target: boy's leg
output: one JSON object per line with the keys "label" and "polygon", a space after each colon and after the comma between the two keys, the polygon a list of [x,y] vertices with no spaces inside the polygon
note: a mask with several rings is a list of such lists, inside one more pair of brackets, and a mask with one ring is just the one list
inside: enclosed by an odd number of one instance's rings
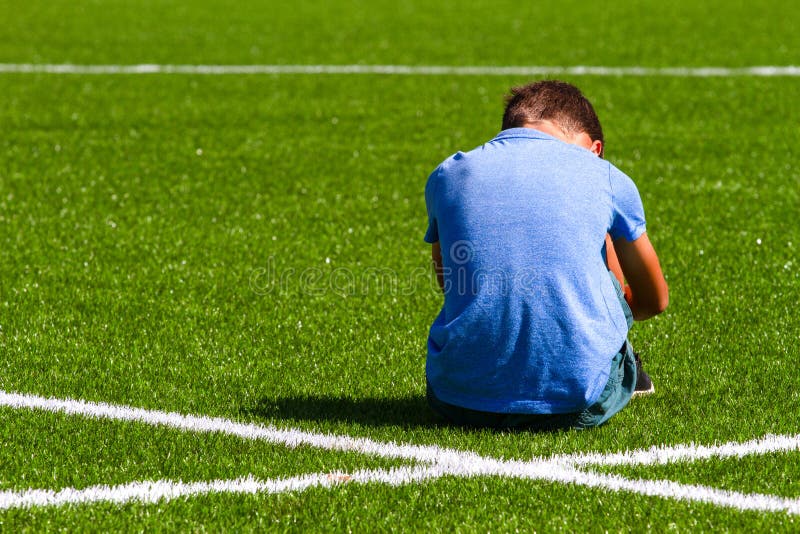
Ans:
{"label": "boy's leg", "polygon": [[[637,374],[637,380],[634,394],[635,396],[654,393],[654,387],[649,376],[642,368],[642,362],[638,354],[631,349],[630,342],[625,342],[630,349],[635,359]],[[631,328],[634,322],[632,312],[627,302],[624,297],[622,286],[618,280],[616,274],[610,271],[609,273],[616,290],[618,298],[623,309],[629,329]],[[609,249],[609,252],[613,250],[613,246]]]}
{"label": "boy's leg", "polygon": [[[629,341],[626,340],[621,349],[612,361],[608,382],[598,401],[583,412],[576,427],[587,428],[601,425],[626,406],[634,395],[654,392],[651,379],[642,369],[641,360],[634,351]],[[625,316],[629,330],[634,323],[632,312],[624,296],[622,284],[615,273],[610,268],[609,273]],[[609,268],[613,262],[612,257],[616,261],[616,256],[613,252],[613,246],[608,243],[607,254]]]}
{"label": "boy's leg", "polygon": [[578,428],[588,428],[601,425],[627,405],[634,393],[637,381],[637,369],[635,355],[627,341],[611,362],[611,369],[607,385],[596,402],[581,413],[574,426]]}

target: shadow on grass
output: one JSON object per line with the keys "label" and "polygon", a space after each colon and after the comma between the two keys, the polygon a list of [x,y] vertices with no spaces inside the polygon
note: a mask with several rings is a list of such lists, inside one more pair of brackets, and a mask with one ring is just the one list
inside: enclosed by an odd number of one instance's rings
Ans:
{"label": "shadow on grass", "polygon": [[243,413],[266,420],[328,422],[339,422],[374,427],[392,426],[407,429],[432,428],[459,428],[465,431],[492,432],[496,431],[545,433],[562,431],[569,428],[577,414],[564,414],[564,419],[539,421],[520,419],[511,414],[511,421],[502,415],[495,423],[477,422],[468,418],[459,424],[449,422],[434,414],[425,397],[379,398],[355,398],[324,396],[291,396],[279,398],[264,397],[252,408],[242,409]]}
{"label": "shadow on grass", "polygon": [[440,422],[431,411],[424,397],[380,398],[349,398],[325,396],[295,396],[280,398],[262,398],[256,406],[244,411],[259,418],[301,421],[334,421],[361,424],[367,426],[397,426],[406,428],[417,427],[433,427],[440,426]]}

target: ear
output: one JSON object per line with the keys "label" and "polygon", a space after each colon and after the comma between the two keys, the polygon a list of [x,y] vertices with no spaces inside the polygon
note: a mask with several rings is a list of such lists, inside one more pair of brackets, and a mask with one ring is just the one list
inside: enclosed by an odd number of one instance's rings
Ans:
{"label": "ear", "polygon": [[592,143],[591,147],[589,149],[592,153],[601,158],[603,157],[603,149],[604,149],[602,141],[598,140],[593,140]]}

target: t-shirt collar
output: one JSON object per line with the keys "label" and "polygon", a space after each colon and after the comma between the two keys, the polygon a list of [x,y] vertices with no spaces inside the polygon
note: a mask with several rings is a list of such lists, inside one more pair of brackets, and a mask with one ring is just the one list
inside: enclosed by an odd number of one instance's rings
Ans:
{"label": "t-shirt collar", "polygon": [[498,140],[504,139],[515,138],[544,139],[549,140],[558,140],[557,138],[535,129],[523,127],[519,127],[515,128],[511,128],[503,130],[493,139]]}

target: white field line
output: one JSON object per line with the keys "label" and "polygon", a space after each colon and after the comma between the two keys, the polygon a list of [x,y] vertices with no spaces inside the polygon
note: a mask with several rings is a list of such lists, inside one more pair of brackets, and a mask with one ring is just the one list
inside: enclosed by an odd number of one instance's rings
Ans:
{"label": "white field line", "polygon": [[18,491],[9,490],[0,492],[0,509],[93,504],[101,502],[119,504],[137,502],[146,504],[211,494],[271,494],[304,491],[313,487],[331,487],[346,483],[351,484],[381,483],[396,486],[453,475],[466,477],[481,476],[497,476],[571,484],[614,491],[627,491],[643,495],[689,502],[700,502],[743,510],[800,514],[800,499],[789,499],[768,495],[738,493],[701,486],[656,480],[632,480],[617,476],[585,472],[545,462],[535,465],[528,463],[510,463],[487,460],[485,464],[474,465],[457,473],[435,466],[418,466],[402,467],[385,470],[362,470],[349,475],[338,473],[320,473],[273,480],[258,480],[251,476],[230,480],[220,480],[187,483],[168,480],[134,482],[116,486],[97,485],[81,489],[65,488],[57,491],[37,489]]}
{"label": "white field line", "polygon": [[255,424],[239,423],[227,419],[190,415],[79,400],[50,398],[0,391],[0,405],[20,409],[36,409],[100,419],[135,422],[156,426],[163,426],[189,432],[202,433],[220,433],[251,440],[260,440],[292,448],[302,446],[372,455],[381,457],[403,459],[442,464],[457,464],[479,458],[477,454],[432,446],[425,446],[378,442],[363,438],[316,433],[295,429],[282,429]]}
{"label": "white field line", "polygon": [[80,489],[66,488],[60,490],[32,489],[17,491],[12,490],[0,491],[0,510],[20,508],[90,504],[102,502],[121,504],[132,502],[149,504],[196,496],[219,493],[238,494],[271,494],[302,491],[314,487],[330,487],[347,482],[361,483],[374,482],[394,485],[407,484],[441,476],[440,469],[428,466],[416,466],[381,470],[366,470],[347,475],[340,473],[322,473],[301,475],[296,477],[268,480],[260,480],[250,476],[236,479],[193,482],[185,482],[168,480],[140,481],[114,486],[98,485]]}
{"label": "white field line", "polygon": [[[616,492],[625,491],[646,496],[670,499],[686,502],[698,502],[745,511],[774,512],[782,512],[794,515],[800,515],[800,499],[752,493],[748,494],[718,489],[700,485],[689,485],[666,480],[629,479],[616,475],[609,475],[583,471],[576,471],[575,480],[571,481],[574,484],[588,487],[604,489]],[[565,484],[570,480],[563,480]]]}
{"label": "white field line", "polygon": [[[570,484],[694,502],[701,502],[738,509],[800,514],[800,499],[789,499],[768,495],[738,493],[701,486],[680,484],[670,481],[638,480],[584,471],[574,467],[581,465],[624,465],[621,454],[582,454],[537,458],[527,461],[493,459],[468,452],[438,447],[376,442],[368,439],[315,433],[292,429],[282,430],[255,424],[238,423],[227,419],[185,415],[138,408],[68,399],[56,399],[0,391],[0,406],[22,409],[36,409],[100,419],[135,422],[193,432],[216,432],[253,440],[261,440],[290,447],[309,446],[330,450],[349,451],[389,458],[412,460],[424,464],[385,470],[360,471],[351,476],[356,483],[377,482],[396,485],[445,476],[499,476]],[[168,481],[138,482],[112,488],[98,486],[81,490],[65,489],[58,492],[36,489],[17,492],[9,491],[0,493],[1,502],[9,502],[8,507],[105,501],[124,502],[135,500],[150,502],[177,497],[224,491],[238,493],[257,492],[299,491],[312,486],[329,485],[339,479],[325,474],[313,474],[287,479],[260,481],[250,478],[227,481],[184,483]],[[688,461],[713,457],[740,457],[745,455],[799,450],[800,436],[772,436],[758,440],[714,446],[684,445],[623,453],[638,459],[626,465]]]}
{"label": "white field line", "polygon": [[800,77],[800,66],[699,67],[587,66],[486,66],[398,65],[198,65],[143,64],[117,65],[5,63],[0,65],[0,73],[80,74],[84,75],[101,74],[180,74],[213,75],[280,74],[357,74],[459,76],[549,76],[553,75],[590,76],[651,76],[684,77]]}
{"label": "white field line", "polygon": [[695,444],[678,445],[669,447],[665,446],[655,446],[645,450],[637,450],[607,454],[601,453],[584,453],[567,456],[554,457],[553,459],[577,466],[588,466],[592,465],[615,466],[625,465],[629,466],[663,464],[711,459],[739,458],[750,455],[762,455],[771,453],[800,451],[800,435],[769,435],[761,438],[739,443],[734,442],[710,446]]}
{"label": "white field line", "polygon": [[[99,503],[123,504],[133,502],[149,504],[212,494],[271,494],[304,491],[313,487],[332,487],[342,484],[382,483],[395,486],[439,478],[454,474],[435,466],[412,466],[381,470],[365,470],[356,472],[351,475],[318,473],[282,479],[260,480],[250,476],[237,479],[185,483],[171,480],[141,481],[115,486],[98,485],[81,489],[65,488],[57,491],[37,489],[18,491],[9,490],[0,492],[0,510],[48,506],[85,505]],[[768,495],[738,493],[695,485],[685,485],[669,481],[651,480],[632,480],[621,477],[580,471],[555,465],[545,473],[540,472],[545,466],[503,466],[495,471],[487,466],[474,473],[460,474],[467,477],[496,475],[512,478],[557,482],[615,491],[627,491],[643,495],[689,502],[698,502],[744,510],[767,512],[783,512],[795,515],[800,514],[800,499],[789,499]]]}
{"label": "white field line", "polygon": [[[294,429],[280,429],[270,426],[235,422],[228,419],[191,415],[80,400],[48,398],[28,394],[10,393],[0,390],[0,405],[20,409],[36,409],[100,419],[135,422],[199,433],[220,433],[251,440],[261,440],[289,447],[306,446],[423,462],[458,465],[482,458],[475,453],[442,448],[435,445],[428,446],[378,442],[364,438],[317,433]],[[566,465],[642,465],[725,457],[795,451],[800,450],[800,435],[787,436],[770,436],[742,443],[729,443],[713,446],[690,444],[613,453],[583,453],[551,457],[546,461]],[[545,461],[543,458],[533,458],[534,462]]]}

